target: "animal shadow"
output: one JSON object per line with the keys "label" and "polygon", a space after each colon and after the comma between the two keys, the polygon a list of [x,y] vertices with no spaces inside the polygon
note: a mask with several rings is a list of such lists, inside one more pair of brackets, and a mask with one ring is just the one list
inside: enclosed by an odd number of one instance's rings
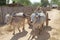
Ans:
{"label": "animal shadow", "polygon": [[[48,40],[50,38],[50,34],[47,32],[52,30],[52,29],[49,25],[47,28],[46,25],[40,33],[40,35],[38,34],[34,35],[38,37],[37,38],[35,37],[32,39],[31,40],[35,39],[36,40]],[[33,35],[32,33],[31,35]]]}
{"label": "animal shadow", "polygon": [[17,40],[22,37],[26,36],[26,35],[28,32],[24,30],[23,32],[18,33],[13,36],[10,40]]}

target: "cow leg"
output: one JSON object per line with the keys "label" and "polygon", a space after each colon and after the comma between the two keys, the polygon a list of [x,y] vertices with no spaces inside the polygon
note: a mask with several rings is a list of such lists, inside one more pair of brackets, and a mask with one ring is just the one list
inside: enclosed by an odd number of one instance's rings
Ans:
{"label": "cow leg", "polygon": [[30,27],[32,26],[31,23],[28,23]]}
{"label": "cow leg", "polygon": [[15,26],[13,29],[13,35],[15,35]]}
{"label": "cow leg", "polygon": [[31,26],[32,26],[31,23],[31,19],[28,19],[28,25]]}
{"label": "cow leg", "polygon": [[31,36],[31,34],[28,39],[29,40],[30,40]]}
{"label": "cow leg", "polygon": [[23,30],[25,30],[24,25],[25,27],[25,20],[23,23]]}
{"label": "cow leg", "polygon": [[18,31],[21,32],[19,28],[21,27],[19,25],[18,27]]}
{"label": "cow leg", "polygon": [[43,31],[44,27],[44,24],[43,22],[41,30],[42,29]]}
{"label": "cow leg", "polygon": [[39,36],[41,33],[42,29],[39,29]]}
{"label": "cow leg", "polygon": [[44,26],[44,22],[42,25],[42,29]]}
{"label": "cow leg", "polygon": [[41,29],[39,27],[39,34],[40,36]]}
{"label": "cow leg", "polygon": [[32,40],[35,36],[34,34],[31,39]]}
{"label": "cow leg", "polygon": [[23,30],[25,30],[24,26],[23,25]]}
{"label": "cow leg", "polygon": [[39,36],[42,30],[42,27],[44,25],[39,26]]}

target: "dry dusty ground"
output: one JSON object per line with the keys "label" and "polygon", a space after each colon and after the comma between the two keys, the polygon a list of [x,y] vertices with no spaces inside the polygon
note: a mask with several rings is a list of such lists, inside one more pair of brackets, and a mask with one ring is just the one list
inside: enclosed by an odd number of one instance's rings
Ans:
{"label": "dry dusty ground", "polygon": [[[50,22],[49,20],[49,25],[50,26],[46,27],[45,28],[41,33],[41,34],[37,36],[36,34],[37,37],[32,40],[60,40],[60,11],[55,9],[50,10],[52,11],[48,11],[49,15],[49,17],[51,20]],[[25,27],[25,31],[24,31],[20,33],[16,30],[16,34],[14,35],[13,36],[11,31],[10,33],[11,30],[8,30],[11,28],[7,27],[10,25],[3,25],[3,27],[0,27],[0,40],[28,40],[29,37],[32,30],[33,29],[30,29],[28,24],[26,24]]]}

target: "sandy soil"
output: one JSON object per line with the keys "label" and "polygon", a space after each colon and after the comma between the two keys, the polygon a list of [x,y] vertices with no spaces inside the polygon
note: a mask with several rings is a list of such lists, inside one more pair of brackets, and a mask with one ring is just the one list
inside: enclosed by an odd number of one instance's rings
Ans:
{"label": "sandy soil", "polygon": [[[49,22],[49,26],[44,28],[44,29],[41,33],[40,35],[35,35],[38,36],[31,40],[60,40],[60,10],[53,9],[50,11],[48,11],[49,15],[49,17],[51,20]],[[31,27],[30,29],[28,24],[25,25],[25,30],[24,31],[19,33],[16,29],[16,34],[14,35],[12,35],[13,31],[12,33],[12,29],[10,29],[9,25],[2,25],[0,28],[0,40],[28,40],[29,37],[32,30]]]}

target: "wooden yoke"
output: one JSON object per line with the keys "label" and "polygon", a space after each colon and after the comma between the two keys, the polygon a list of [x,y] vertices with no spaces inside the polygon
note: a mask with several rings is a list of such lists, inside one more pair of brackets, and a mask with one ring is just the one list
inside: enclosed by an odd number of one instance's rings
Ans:
{"label": "wooden yoke", "polygon": [[36,12],[40,7],[39,5],[34,12]]}

